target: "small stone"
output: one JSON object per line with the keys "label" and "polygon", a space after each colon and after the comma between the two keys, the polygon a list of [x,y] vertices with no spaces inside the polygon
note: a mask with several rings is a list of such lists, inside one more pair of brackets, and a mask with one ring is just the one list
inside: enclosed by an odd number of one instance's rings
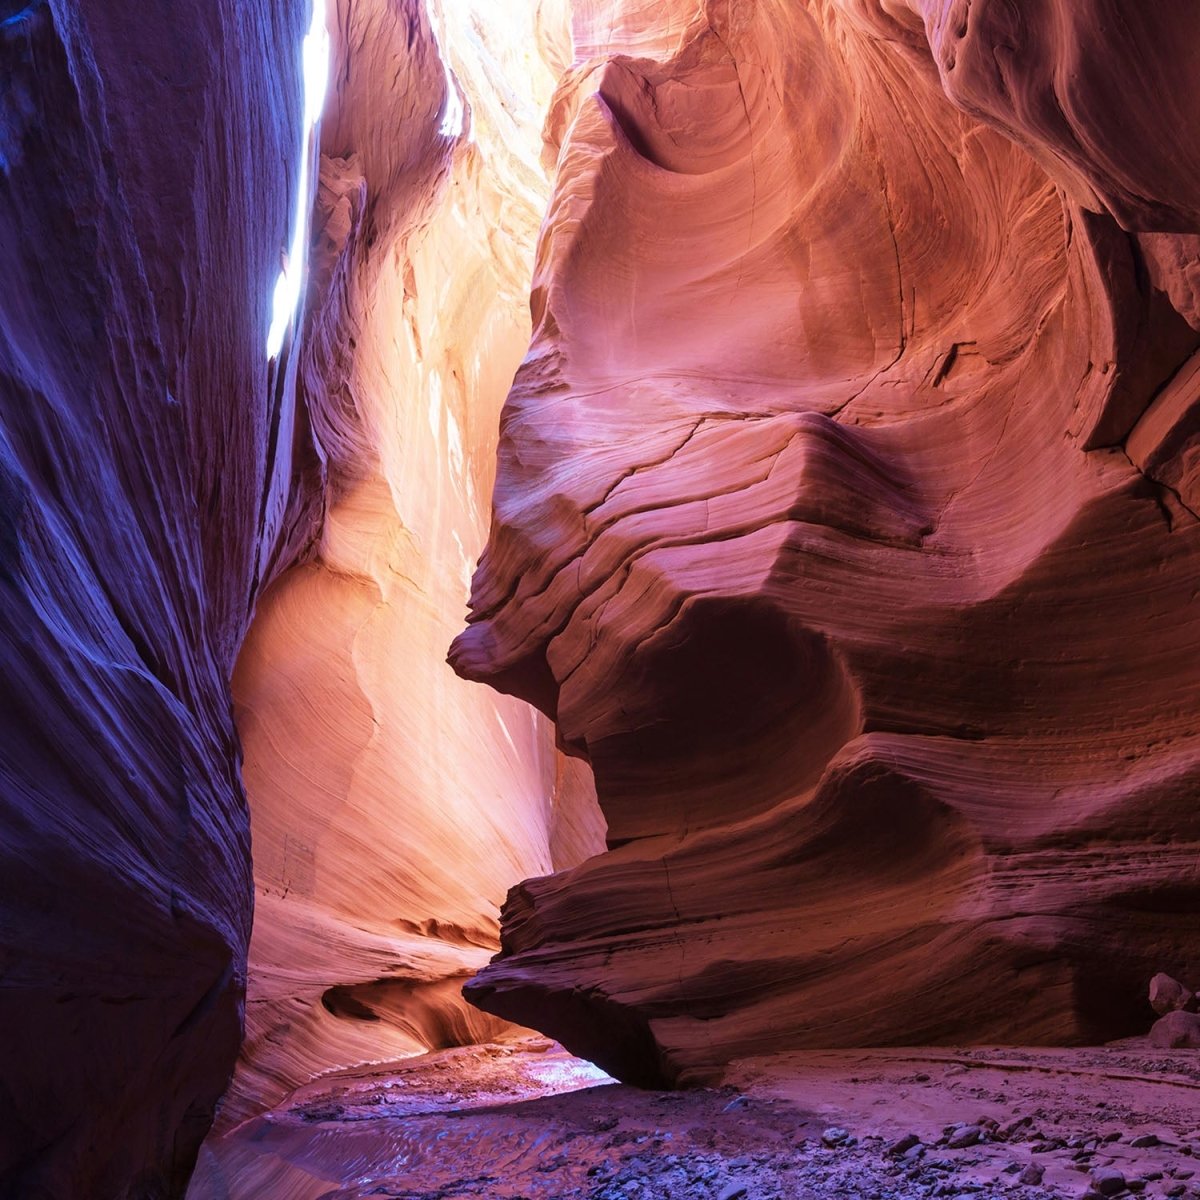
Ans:
{"label": "small stone", "polygon": [[1149,999],[1154,1011],[1161,1016],[1176,1011],[1195,1012],[1197,1007],[1197,997],[1191,990],[1178,981],[1164,973],[1159,973],[1152,978],[1149,988]]}
{"label": "small stone", "polygon": [[914,1162],[919,1160],[925,1156],[927,1150],[922,1144],[918,1143],[903,1153],[903,1158],[909,1162]]}
{"label": "small stone", "polygon": [[1168,1197],[1173,1198],[1181,1196],[1186,1192],[1187,1188],[1185,1183],[1177,1182],[1167,1188],[1165,1194]]}
{"label": "small stone", "polygon": [[949,1149],[961,1149],[976,1145],[983,1139],[983,1132],[979,1126],[972,1126],[968,1125],[960,1128],[951,1134],[947,1143]]}
{"label": "small stone", "polygon": [[909,1150],[920,1144],[920,1138],[912,1132],[905,1135],[891,1145],[888,1149],[889,1154],[897,1156],[906,1154]]}
{"label": "small stone", "polygon": [[1110,1167],[1101,1167],[1094,1170],[1091,1175],[1091,1183],[1095,1191],[1104,1196],[1113,1196],[1125,1190],[1127,1186],[1125,1176],[1120,1171]]}
{"label": "small stone", "polygon": [[843,1145],[848,1139],[850,1135],[844,1128],[838,1127],[830,1127],[823,1132],[822,1137],[822,1141],[826,1146],[834,1147]]}
{"label": "small stone", "polygon": [[748,1190],[746,1186],[735,1182],[731,1182],[724,1187],[719,1194],[718,1200],[739,1200],[747,1195]]}
{"label": "small stone", "polygon": [[728,1113],[742,1109],[748,1106],[749,1101],[747,1097],[743,1095],[739,1095],[727,1103],[722,1110],[722,1113]]}
{"label": "small stone", "polygon": [[1160,1144],[1160,1140],[1157,1135],[1151,1133],[1136,1136],[1129,1144],[1132,1148],[1139,1149],[1152,1147]]}
{"label": "small stone", "polygon": [[1031,1186],[1035,1186],[1041,1184],[1046,1170],[1041,1166],[1030,1162],[1021,1173],[1019,1177],[1019,1182],[1024,1185]]}

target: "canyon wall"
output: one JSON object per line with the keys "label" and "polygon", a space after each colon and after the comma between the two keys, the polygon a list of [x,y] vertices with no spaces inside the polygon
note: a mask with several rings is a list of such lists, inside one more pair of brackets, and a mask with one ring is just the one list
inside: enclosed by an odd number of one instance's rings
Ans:
{"label": "canyon wall", "polygon": [[[147,1200],[181,1195],[240,1052],[254,894],[246,1053],[220,1113],[224,1128],[319,1072],[494,1034],[506,1026],[463,1003],[460,982],[496,949],[498,905],[512,881],[577,863],[604,842],[587,768],[555,751],[550,725],[525,705],[456,679],[444,661],[485,531],[499,408],[529,336],[528,271],[550,180],[540,160],[542,110],[570,45],[563,12],[546,5],[500,19],[487,5],[351,2],[329,7],[334,58],[320,147],[305,129],[301,47],[311,4],[214,3],[124,14],[97,2],[0,4],[0,530],[5,711],[0,727],[0,1013],[5,1029],[0,1095],[0,1196]],[[282,270],[310,300],[269,359],[272,293]],[[293,240],[297,211],[313,206],[311,270]]]}
{"label": "canyon wall", "polygon": [[256,897],[243,1061],[221,1114],[221,1129],[280,1100],[297,1085],[330,1070],[488,1039],[506,1027],[463,1001],[461,984],[498,949],[498,909],[512,883],[574,864],[604,845],[587,769],[556,752],[551,725],[528,705],[458,679],[445,662],[445,649],[461,621],[473,560],[486,536],[499,410],[529,338],[528,291],[535,236],[550,190],[540,159],[542,116],[555,80],[542,57],[553,27],[536,23],[533,6],[391,4],[343,0],[331,18],[337,33],[332,89],[323,121],[310,322],[305,332],[304,391],[326,462],[325,521],[315,553],[281,577],[261,604],[235,672],[234,693],[252,823]]}
{"label": "canyon wall", "polygon": [[[700,1079],[737,1055],[794,1046],[949,1040],[1081,1041],[1141,1027],[1144,979],[1200,951],[1197,784],[1200,294],[1200,16],[1184,1],[882,0],[547,0],[522,6],[343,0],[331,11],[335,60],[315,176],[311,286],[301,334],[268,362],[269,301],[289,241],[302,171],[300,45],[310,6],[230,0],[123,11],[95,0],[0,0],[0,651],[7,679],[0,739],[1,1196],[141,1200],[180,1195],[238,1055],[254,899],[248,1043],[221,1118],[226,1127],[317,1073],[497,1032],[457,991],[496,946],[495,907],[511,881],[499,957],[468,989],[489,1014],[539,1027],[630,1080]],[[492,494],[492,523],[453,667],[508,697],[455,680],[442,662]],[[590,788],[592,770],[609,828],[606,854]]]}
{"label": "canyon wall", "polygon": [[286,354],[273,370],[266,359],[269,302],[296,204],[301,144],[300,44],[309,8],[298,0],[215,0],[128,8],[97,0],[0,2],[0,649],[4,674],[0,759],[0,1194],[25,1200],[178,1196],[238,1053],[251,907],[249,831],[227,683],[255,601],[277,561],[295,556],[318,516],[292,482],[312,459]]}
{"label": "canyon wall", "polygon": [[544,1030],[623,1078],[648,1085],[710,1077],[732,1058],[780,1049],[954,1041],[1081,1042],[1145,1029],[1145,980],[1200,953],[1200,677],[1197,234],[1200,230],[1200,13],[1187,3],[882,0],[707,0],[689,5],[600,0],[574,5],[575,62],[558,87],[546,129],[558,177],[536,256],[533,340],[502,415],[492,530],[473,583],[471,621],[450,656],[459,673],[530,701],[555,720],[562,746],[591,764],[609,829],[609,852],[512,890],[503,915],[503,954],[467,987],[481,1008]]}

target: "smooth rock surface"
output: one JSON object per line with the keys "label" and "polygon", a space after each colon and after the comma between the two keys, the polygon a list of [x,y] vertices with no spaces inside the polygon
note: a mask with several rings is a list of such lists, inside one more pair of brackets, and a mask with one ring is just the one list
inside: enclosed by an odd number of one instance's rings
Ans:
{"label": "smooth rock surface", "polygon": [[259,606],[232,684],[252,821],[257,906],[250,955],[246,1043],[235,1084],[221,1111],[222,1129],[265,1109],[314,1077],[363,1064],[489,1039],[504,1026],[463,1001],[460,986],[498,947],[498,912],[508,888],[521,878],[571,866],[604,846],[588,768],[555,750],[551,725],[528,705],[458,679],[444,661],[469,585],[470,562],[485,538],[499,409],[529,336],[527,284],[536,232],[550,186],[540,159],[540,124],[554,80],[540,56],[535,8],[342,2],[331,17],[337,35],[332,89],[322,127],[312,313],[305,337],[304,389],[325,460],[324,525],[313,553],[279,579]]}
{"label": "smooth rock surface", "polygon": [[1197,1004],[1197,998],[1194,992],[1174,978],[1160,972],[1152,978],[1149,987],[1149,998],[1151,1006],[1158,1015],[1165,1015],[1174,1011],[1184,1011],[1195,1012]]}
{"label": "smooth rock surface", "polygon": [[1192,1012],[1173,1011],[1160,1018],[1150,1030],[1150,1043],[1158,1049],[1200,1049],[1200,1014]]}
{"label": "smooth rock surface", "polygon": [[574,7],[575,65],[563,78],[546,127],[558,174],[536,261],[533,340],[503,414],[492,531],[475,577],[470,622],[450,655],[459,673],[530,700],[556,721],[562,745],[593,765],[611,852],[513,890],[503,914],[503,953],[467,990],[484,1009],[540,1028],[628,1081],[649,1084],[708,1077],[733,1057],[803,1046],[859,1046],[959,1039],[1068,1044],[1145,1030],[1145,980],[1164,962],[1196,960],[1200,817],[1194,798],[1200,766],[1200,529],[1194,511],[1196,317],[1189,240],[1200,228],[1196,146],[1196,8],[1184,5],[887,2],[656,4],[614,0]]}
{"label": "smooth rock surface", "polygon": [[[459,985],[496,948],[496,910],[511,882],[582,860],[604,837],[586,766],[557,753],[548,723],[523,704],[459,681],[443,662],[485,529],[499,407],[528,337],[528,269],[550,182],[541,161],[540,120],[564,58],[563,11],[550,4],[511,14],[418,2],[329,4],[335,59],[321,143],[302,136],[301,42],[312,8],[305,2],[180,4],[137,11],[86,1],[0,5],[0,647],[6,686],[0,737],[0,1195],[155,1200],[180,1196],[241,1044],[255,876],[248,1043],[221,1121],[231,1125],[322,1071],[495,1035],[502,1024],[465,1004]],[[308,304],[273,365],[266,353],[272,291],[283,266],[307,282]],[[297,208],[314,207],[312,262],[288,261]],[[309,156],[313,195],[297,195],[302,154]],[[241,783],[241,742],[254,836]]]}
{"label": "smooth rock surface", "polygon": [[228,679],[255,600],[279,558],[293,555],[315,524],[291,478],[308,449],[290,367],[270,374],[265,350],[271,294],[295,208],[300,138],[299,44],[309,13],[299,0],[218,0],[132,7],[82,0],[0,5],[0,719],[0,1194],[27,1200],[179,1196],[238,1053],[252,900],[248,827]]}

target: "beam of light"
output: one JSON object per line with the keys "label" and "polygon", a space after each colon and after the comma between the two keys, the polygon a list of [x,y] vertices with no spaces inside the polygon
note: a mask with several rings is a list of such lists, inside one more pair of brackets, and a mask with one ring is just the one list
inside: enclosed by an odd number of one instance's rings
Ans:
{"label": "beam of light", "polygon": [[445,84],[445,96],[439,129],[439,134],[444,137],[457,138],[463,134],[465,126],[465,110],[438,31],[438,24],[433,7],[433,0],[427,0],[427,12],[438,56],[443,68]]}
{"label": "beam of light", "polygon": [[306,267],[311,205],[311,169],[316,157],[311,141],[325,102],[330,70],[330,45],[326,22],[326,0],[313,0],[310,27],[302,43],[302,58],[304,97],[297,207],[292,239],[273,293],[272,318],[267,339],[268,359],[278,358],[288,330],[299,308],[302,283]]}

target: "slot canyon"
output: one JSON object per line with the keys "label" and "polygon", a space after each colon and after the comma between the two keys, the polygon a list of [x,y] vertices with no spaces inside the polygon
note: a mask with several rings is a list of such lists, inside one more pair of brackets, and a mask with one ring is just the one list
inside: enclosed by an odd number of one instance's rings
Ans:
{"label": "slot canyon", "polygon": [[189,0],[0,0],[0,1200],[797,1200],[1147,1196],[1200,1200],[1200,481],[1200,6],[1193,0]]}

